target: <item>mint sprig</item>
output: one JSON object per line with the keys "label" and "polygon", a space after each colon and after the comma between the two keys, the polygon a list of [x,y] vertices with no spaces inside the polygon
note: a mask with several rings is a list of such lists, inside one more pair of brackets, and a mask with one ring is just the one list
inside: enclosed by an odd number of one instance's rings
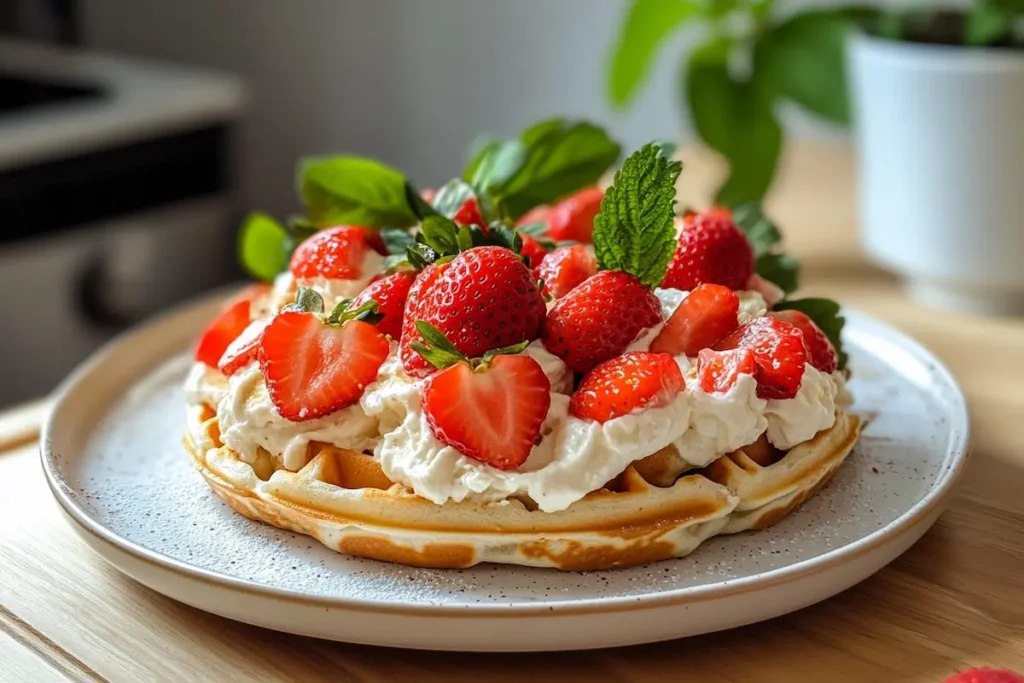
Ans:
{"label": "mint sprig", "polygon": [[424,321],[416,321],[415,325],[425,343],[415,342],[410,346],[426,360],[439,369],[444,369],[461,362],[469,364],[471,368],[475,369],[488,364],[495,357],[499,355],[512,355],[520,353],[528,346],[529,341],[524,341],[517,344],[488,351],[480,358],[469,359],[463,354],[435,327]]}
{"label": "mint sprig", "polygon": [[645,284],[653,288],[660,284],[676,246],[674,222],[675,212],[675,184],[682,167],[681,162],[668,160],[657,143],[649,143],[626,159],[606,193],[594,222],[593,240],[598,263],[601,269],[625,271],[632,274]]}
{"label": "mint sprig", "polygon": [[843,370],[847,367],[848,357],[843,348],[841,334],[846,320],[840,313],[840,307],[838,303],[832,300],[823,298],[805,298],[796,300],[785,300],[775,305],[773,310],[796,310],[804,313],[823,331],[836,350],[839,370]]}
{"label": "mint sprig", "polygon": [[781,249],[782,238],[779,229],[764,213],[759,203],[753,202],[736,207],[733,211],[733,221],[746,235],[756,258],[755,271],[763,278],[775,284],[788,295],[799,287],[800,264]]}

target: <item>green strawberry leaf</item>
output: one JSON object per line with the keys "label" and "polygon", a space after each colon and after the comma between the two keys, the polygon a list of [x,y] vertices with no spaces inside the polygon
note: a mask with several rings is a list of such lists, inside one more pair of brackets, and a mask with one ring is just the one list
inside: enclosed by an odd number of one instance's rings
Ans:
{"label": "green strawberry leaf", "polygon": [[454,218],[457,212],[466,201],[475,197],[473,189],[469,184],[456,177],[438,189],[433,201],[433,207],[436,212],[450,219]]}
{"label": "green strawberry leaf", "polygon": [[241,265],[252,276],[263,281],[270,282],[287,267],[290,254],[288,247],[289,234],[280,223],[266,213],[251,213],[244,221],[239,232],[238,241],[238,254]]}
{"label": "green strawberry leaf", "polygon": [[451,255],[459,253],[460,249],[458,241],[459,228],[451,219],[439,214],[435,214],[424,219],[421,225],[420,235],[424,243],[440,255]]}
{"label": "green strawberry leaf", "polygon": [[377,324],[385,317],[379,313],[379,306],[377,301],[372,299],[351,310],[350,307],[353,299],[343,299],[335,306],[330,315],[326,318],[325,323],[331,325],[341,325],[350,320],[357,320],[373,324]]}
{"label": "green strawberry leaf", "polygon": [[675,212],[675,184],[682,167],[680,162],[667,159],[657,144],[648,144],[626,159],[606,193],[594,222],[593,240],[598,262],[602,269],[627,271],[652,288],[660,284],[676,246],[674,222]]}
{"label": "green strawberry leaf", "polygon": [[803,312],[823,331],[836,350],[839,370],[843,370],[847,367],[848,357],[842,346],[842,330],[846,320],[840,313],[840,307],[837,302],[822,298],[806,298],[797,300],[785,300],[775,305],[774,310],[795,310]]}
{"label": "green strawberry leaf", "polygon": [[415,325],[425,343],[412,343],[411,347],[426,360],[439,369],[443,369],[460,362],[468,362],[467,358],[435,327],[423,321],[416,321]]}
{"label": "green strawberry leaf", "polygon": [[429,246],[420,242],[416,242],[407,248],[407,260],[414,269],[421,270],[438,259],[440,255]]}
{"label": "green strawberry leaf", "polygon": [[325,306],[323,299],[314,289],[300,286],[298,289],[295,302],[282,307],[282,311],[299,312],[308,312],[318,314],[323,314]]}
{"label": "green strawberry leaf", "polygon": [[499,355],[515,355],[523,352],[529,344],[529,340],[524,340],[522,342],[512,345],[495,349],[485,352],[482,358],[483,363],[488,363],[495,357]]}
{"label": "green strawberry leaf", "polygon": [[336,156],[304,159],[298,165],[298,189],[312,224],[321,227],[344,224],[372,227],[409,227],[418,222],[425,213],[433,211],[409,185],[401,173],[376,161],[357,157]]}
{"label": "green strawberry leaf", "polygon": [[781,242],[781,233],[775,224],[765,216],[759,203],[755,202],[749,202],[734,208],[732,214],[733,222],[744,232],[754,251],[755,257],[760,257],[771,252],[775,246]]}
{"label": "green strawberry leaf", "polygon": [[755,269],[758,275],[778,286],[787,295],[795,291],[799,286],[800,264],[786,253],[767,253],[757,257]]}

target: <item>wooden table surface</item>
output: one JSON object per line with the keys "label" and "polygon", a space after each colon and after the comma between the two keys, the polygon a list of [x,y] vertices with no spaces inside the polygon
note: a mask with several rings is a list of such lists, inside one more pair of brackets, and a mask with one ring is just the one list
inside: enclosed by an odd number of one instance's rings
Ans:
{"label": "wooden table surface", "polygon": [[[973,419],[973,460],[949,510],[916,546],[880,573],[839,596],[787,616],[737,630],[666,643],[591,652],[501,655],[412,652],[334,643],[282,634],[226,620],[171,601],[129,580],[94,556],[71,532],[45,486],[38,462],[35,430],[46,404],[17,408],[0,415],[0,681],[295,681],[299,680],[366,681],[507,681],[540,680],[756,682],[829,681],[933,682],[968,666],[989,665],[1024,671],[1024,353],[1024,320],[986,319],[925,309],[906,299],[893,279],[867,266],[856,248],[853,179],[849,150],[838,146],[804,145],[789,152],[783,177],[768,207],[784,227],[793,252],[806,261],[806,293],[826,295],[884,319],[926,343],[952,370],[967,392]],[[684,194],[694,198],[707,190],[714,167],[698,153],[683,172]]]}

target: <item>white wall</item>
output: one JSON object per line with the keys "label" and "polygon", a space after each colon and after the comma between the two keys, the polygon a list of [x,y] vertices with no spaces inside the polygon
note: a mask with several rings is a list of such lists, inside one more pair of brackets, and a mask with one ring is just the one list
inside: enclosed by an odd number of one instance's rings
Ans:
{"label": "white wall", "polygon": [[669,46],[641,99],[626,114],[609,110],[602,88],[606,53],[625,4],[622,0],[173,0],[93,0],[83,4],[86,42],[100,48],[220,68],[243,74],[252,90],[251,112],[243,134],[243,188],[246,205],[282,212],[292,208],[292,165],[297,155],[342,150],[378,157],[403,169],[422,186],[439,184],[460,170],[468,144],[482,132],[509,136],[536,119],[557,114],[586,117],[608,126],[629,148],[657,137],[689,136],[677,98],[677,68],[680,40]]}

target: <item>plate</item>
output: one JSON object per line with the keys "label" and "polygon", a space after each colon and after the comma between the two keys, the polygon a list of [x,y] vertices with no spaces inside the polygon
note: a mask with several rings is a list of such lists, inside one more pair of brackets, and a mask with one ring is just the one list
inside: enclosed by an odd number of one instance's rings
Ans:
{"label": "plate", "polygon": [[191,606],[237,620],[282,631],[355,643],[444,650],[523,651],[608,647],[675,638],[734,627],[787,613],[832,596],[871,575],[910,547],[935,522],[967,460],[968,420],[964,397],[948,371],[918,344],[880,322],[853,311],[847,312],[846,342],[852,359],[854,410],[871,418],[860,442],[831,483],[787,518],[769,530],[709,539],[691,556],[633,568],[583,573],[489,565],[463,570],[420,569],[339,555],[307,537],[252,522],[233,512],[207,488],[181,444],[184,421],[183,379],[190,363],[186,349],[220,302],[210,300],[163,317],[112,342],[79,368],[61,387],[41,439],[42,461],[50,487],[74,530],[103,558],[144,585]]}

